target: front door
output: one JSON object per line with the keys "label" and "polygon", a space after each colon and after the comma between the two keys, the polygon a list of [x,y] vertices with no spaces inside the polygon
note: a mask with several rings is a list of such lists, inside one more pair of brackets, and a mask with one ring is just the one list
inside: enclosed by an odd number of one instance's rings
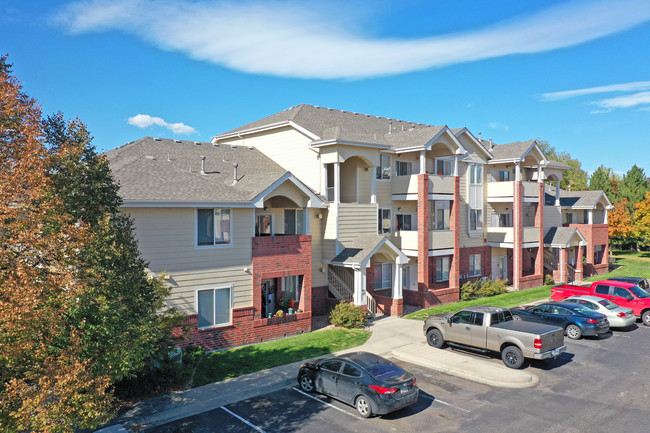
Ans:
{"label": "front door", "polygon": [[507,258],[506,254],[501,256],[493,256],[492,263],[492,274],[494,279],[500,278],[503,280],[507,280]]}
{"label": "front door", "polygon": [[320,371],[318,374],[316,382],[316,389],[325,394],[337,398],[337,383],[339,375],[339,372],[342,362],[338,360],[327,360],[322,363]]}
{"label": "front door", "polygon": [[445,338],[450,341],[466,345],[471,345],[471,335],[472,311],[462,310],[451,316],[451,321],[446,328],[446,334]]}

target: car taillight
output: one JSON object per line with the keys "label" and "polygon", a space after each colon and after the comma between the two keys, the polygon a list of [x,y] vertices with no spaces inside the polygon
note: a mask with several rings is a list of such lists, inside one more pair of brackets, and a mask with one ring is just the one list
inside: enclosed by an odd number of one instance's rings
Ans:
{"label": "car taillight", "polygon": [[617,317],[626,317],[626,314],[623,312],[619,312],[617,315]]}
{"label": "car taillight", "polygon": [[542,347],[542,343],[541,339],[537,338],[538,339],[534,339],[534,348],[539,349],[543,348]]}
{"label": "car taillight", "polygon": [[397,392],[397,388],[388,388],[380,386],[373,385],[369,385],[370,388],[376,391],[380,394],[390,394],[396,392]]}
{"label": "car taillight", "polygon": [[589,323],[595,324],[599,322],[598,321],[594,319],[587,319],[585,320]]}
{"label": "car taillight", "polygon": [[415,386],[417,382],[417,380],[415,377],[414,380],[412,384],[410,385]]}

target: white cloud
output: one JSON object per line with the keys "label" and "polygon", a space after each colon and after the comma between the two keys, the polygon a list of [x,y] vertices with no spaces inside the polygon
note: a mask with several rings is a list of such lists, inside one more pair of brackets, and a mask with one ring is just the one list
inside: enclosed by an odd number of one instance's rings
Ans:
{"label": "white cloud", "polygon": [[599,101],[595,102],[594,104],[607,109],[622,108],[627,108],[636,106],[641,105],[650,104],[650,92],[641,92],[635,94],[622,96],[606,99]]}
{"label": "white cloud", "polygon": [[566,91],[552,92],[543,94],[541,99],[548,101],[552,101],[587,95],[600,93],[617,92],[626,92],[644,90],[650,90],[650,81],[645,81],[643,82],[636,82],[616,84],[587,88]]}
{"label": "white cloud", "polygon": [[135,35],[166,50],[181,52],[195,59],[210,62],[243,72],[290,77],[329,79],[342,78],[358,78],[397,74],[514,54],[542,52],[578,44],[625,30],[650,20],[650,2],[643,0],[582,0],[565,3],[528,15],[516,17],[475,30],[416,39],[374,38],[362,34],[363,18],[343,2],[339,3],[335,11],[317,3],[304,3],[293,0],[281,2],[198,2],[186,0],[93,0],[68,4],[56,18],[56,22],[72,34],[117,30]]}
{"label": "white cloud", "polygon": [[128,119],[128,123],[139,128],[147,128],[153,126],[160,126],[169,129],[175,134],[182,134],[187,135],[197,133],[197,132],[194,128],[182,123],[167,123],[164,119],[144,114],[138,114]]}
{"label": "white cloud", "polygon": [[509,131],[510,128],[509,125],[498,122],[490,122],[488,125],[490,128],[499,130],[508,131]]}

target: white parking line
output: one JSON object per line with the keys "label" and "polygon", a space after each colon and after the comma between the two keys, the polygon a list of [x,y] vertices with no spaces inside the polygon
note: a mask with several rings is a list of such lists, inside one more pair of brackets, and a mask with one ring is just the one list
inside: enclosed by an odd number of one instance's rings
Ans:
{"label": "white parking line", "polygon": [[292,387],[292,389],[302,394],[303,395],[308,397],[319,402],[339,411],[349,415],[353,417],[358,418],[353,414],[347,411],[337,407],[320,399],[309,394],[295,387]]}
{"label": "white parking line", "polygon": [[431,397],[427,395],[420,394],[420,397],[423,397],[429,399],[433,401],[456,409],[467,413],[470,413],[470,411],[453,405],[449,403],[443,401],[434,397]]}
{"label": "white parking line", "polygon": [[248,421],[242,417],[236,414],[225,407],[221,405],[221,409],[222,409],[228,413],[235,417],[260,433],[266,433],[264,430]]}

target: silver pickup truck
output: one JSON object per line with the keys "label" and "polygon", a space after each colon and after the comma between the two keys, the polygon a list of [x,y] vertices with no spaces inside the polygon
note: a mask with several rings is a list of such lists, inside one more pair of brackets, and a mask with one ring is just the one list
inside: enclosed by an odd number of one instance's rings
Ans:
{"label": "silver pickup truck", "polygon": [[513,320],[513,316],[508,309],[486,306],[473,306],[461,310],[453,314],[432,315],[425,321],[423,330],[429,345],[440,349],[446,344],[464,347],[485,352],[491,351],[500,352],[502,360],[507,367],[518,369],[523,366],[524,358],[543,359],[556,357],[566,350],[564,343],[564,332],[560,327],[517,320]]}

